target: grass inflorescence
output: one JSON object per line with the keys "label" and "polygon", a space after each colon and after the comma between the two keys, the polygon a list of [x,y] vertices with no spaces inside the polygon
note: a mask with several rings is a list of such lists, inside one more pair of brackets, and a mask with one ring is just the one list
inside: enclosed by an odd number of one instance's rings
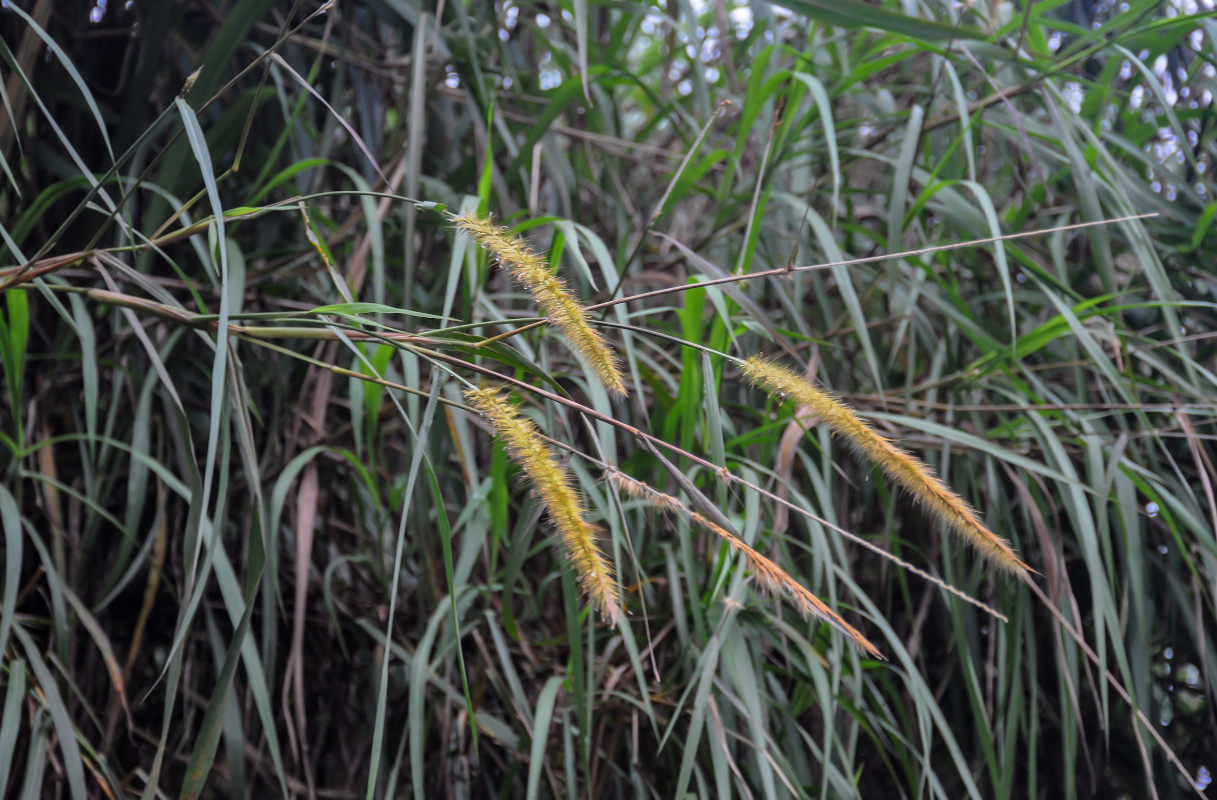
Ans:
{"label": "grass inflorescence", "polygon": [[575,352],[581,355],[607,390],[618,396],[626,396],[627,390],[617,357],[603,338],[591,325],[585,308],[571,292],[565,281],[553,274],[546,262],[521,239],[487,218],[472,214],[455,217],[456,226],[468,233],[506,268],[515,280],[531,294],[540,310],[561,333]]}
{"label": "grass inflorescence", "polygon": [[535,425],[517,412],[504,393],[493,388],[476,388],[465,391],[466,400],[488,420],[512,457],[524,471],[544,506],[580,583],[604,619],[614,625],[619,624],[622,616],[619,586],[613,574],[611,565],[597,544],[595,527],[587,520],[584,506],[569,477],[542,440]]}
{"label": "grass inflorescence", "polygon": [[882,658],[880,651],[862,634],[794,578],[776,562],[762,554],[725,528],[690,508],[679,498],[661,491],[616,469],[609,469],[606,474],[612,485],[629,496],[644,501],[662,512],[683,514],[696,526],[719,537],[744,557],[759,586],[768,593],[788,599],[805,619],[815,617],[827,623],[845,635],[860,649],[875,658]]}
{"label": "grass inflorescence", "polygon": [[783,402],[790,401],[800,407],[809,409],[835,434],[841,437],[857,452],[872,461],[886,475],[954,533],[999,567],[1014,574],[1025,575],[1029,569],[1015,554],[1006,540],[991,531],[982,523],[974,509],[941,481],[923,462],[895,445],[876,431],[844,402],[824,391],[794,371],[774,361],[754,356],[741,363],[747,381]]}

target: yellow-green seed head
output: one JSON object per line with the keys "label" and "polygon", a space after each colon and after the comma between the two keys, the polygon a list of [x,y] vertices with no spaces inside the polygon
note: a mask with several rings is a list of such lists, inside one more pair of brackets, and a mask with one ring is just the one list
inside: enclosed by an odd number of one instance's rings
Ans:
{"label": "yellow-green seed head", "polygon": [[597,545],[595,527],[586,520],[583,505],[569,478],[541,438],[535,425],[520,414],[501,392],[487,388],[466,390],[465,397],[469,404],[490,422],[512,458],[519,464],[538,495],[558,533],[564,549],[583,587],[604,618],[615,626],[621,619],[620,594],[610,563]]}
{"label": "yellow-green seed head", "polygon": [[540,310],[595,372],[602,384],[613,394],[624,396],[627,392],[616,354],[610,349],[601,335],[591,327],[586,310],[569,290],[565,282],[553,274],[544,260],[530,249],[523,240],[481,216],[466,214],[455,219],[455,225],[468,233],[506,268],[517,282],[531,294]]}

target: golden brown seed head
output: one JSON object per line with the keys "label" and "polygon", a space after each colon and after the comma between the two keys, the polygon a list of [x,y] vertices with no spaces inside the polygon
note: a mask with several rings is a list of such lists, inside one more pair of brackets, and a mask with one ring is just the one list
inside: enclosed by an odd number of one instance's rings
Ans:
{"label": "golden brown seed head", "polygon": [[994,564],[1017,575],[1026,575],[1030,568],[1016,556],[1007,541],[989,530],[970,506],[937,478],[923,462],[893,444],[878,433],[846,404],[828,394],[794,371],[759,356],[744,361],[743,372],[749,382],[780,400],[790,400],[799,406],[809,408],[836,434],[842,437],[858,452],[879,466],[884,473],[959,537],[973,546]]}

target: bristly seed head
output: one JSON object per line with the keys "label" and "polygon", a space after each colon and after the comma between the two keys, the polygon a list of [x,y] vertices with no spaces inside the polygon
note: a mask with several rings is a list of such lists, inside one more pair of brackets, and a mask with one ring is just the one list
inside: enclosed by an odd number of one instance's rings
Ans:
{"label": "bristly seed head", "polygon": [[836,434],[842,437],[858,452],[878,465],[882,471],[961,538],[974,546],[987,558],[1000,567],[1018,575],[1026,575],[1030,568],[1016,556],[1008,543],[985,526],[971,507],[936,477],[926,465],[879,434],[847,405],[788,368],[755,355],[743,362],[743,372],[749,382],[778,399],[788,398],[802,407],[808,408]]}
{"label": "bristly seed head", "polygon": [[529,248],[523,240],[485,218],[474,214],[465,214],[455,218],[455,225],[468,233],[488,252],[493,255],[532,296],[540,310],[595,372],[602,384],[613,394],[625,396],[627,391],[616,354],[610,349],[601,335],[591,327],[586,310],[570,291],[565,282],[551,273],[546,262]]}
{"label": "bristly seed head", "polygon": [[491,423],[510,455],[521,467],[535,489],[558,532],[564,548],[581,584],[605,619],[616,626],[621,620],[620,592],[609,561],[597,546],[594,526],[586,520],[583,505],[569,478],[542,440],[535,425],[520,414],[501,392],[488,388],[478,388],[465,391],[465,399]]}

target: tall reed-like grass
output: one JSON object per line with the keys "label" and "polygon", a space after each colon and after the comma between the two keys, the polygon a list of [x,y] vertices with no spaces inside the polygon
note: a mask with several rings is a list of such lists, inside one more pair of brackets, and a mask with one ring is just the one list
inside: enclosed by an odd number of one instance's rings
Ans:
{"label": "tall reed-like grass", "polygon": [[874,2],[469,4],[397,0],[98,3],[27,0],[0,9],[0,797],[28,798],[379,797],[925,797],[929,800],[1203,796],[1217,749],[1217,569],[1214,251],[1217,147],[1205,85],[1217,56],[1211,19],[1168,4]]}

